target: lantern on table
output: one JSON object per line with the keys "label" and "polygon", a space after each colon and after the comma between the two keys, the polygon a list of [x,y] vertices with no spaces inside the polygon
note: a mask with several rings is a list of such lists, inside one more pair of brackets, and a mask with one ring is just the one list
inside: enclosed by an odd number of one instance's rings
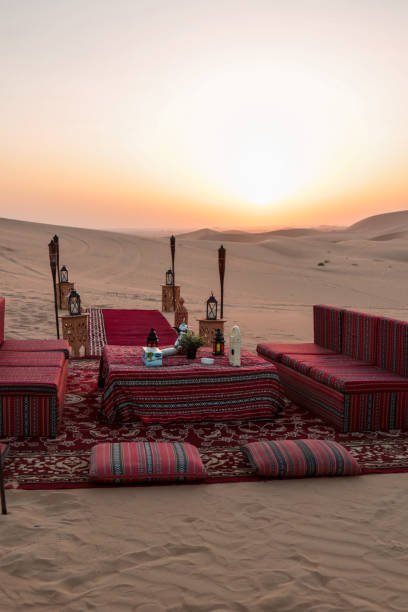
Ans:
{"label": "lantern on table", "polygon": [[159,346],[159,342],[157,334],[153,327],[151,328],[147,337],[146,344],[147,347],[157,347]]}
{"label": "lantern on table", "polygon": [[216,320],[217,318],[217,305],[218,303],[212,292],[206,303],[206,316],[207,320]]}
{"label": "lantern on table", "polygon": [[166,286],[172,286],[174,281],[174,277],[173,273],[171,269],[168,269],[166,273]]}
{"label": "lantern on table", "polygon": [[79,293],[74,289],[72,289],[69,295],[68,300],[68,311],[69,315],[73,316],[80,315],[81,313],[81,301]]}
{"label": "lantern on table", "polygon": [[65,265],[63,265],[60,270],[60,282],[68,282],[68,271]]}
{"label": "lantern on table", "polygon": [[213,354],[215,356],[220,356],[224,355],[225,342],[223,334],[220,328],[217,328],[212,340]]}

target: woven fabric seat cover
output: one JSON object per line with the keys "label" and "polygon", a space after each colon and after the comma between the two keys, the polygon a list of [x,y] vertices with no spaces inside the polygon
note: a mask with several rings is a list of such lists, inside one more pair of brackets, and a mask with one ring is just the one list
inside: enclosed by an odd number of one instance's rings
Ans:
{"label": "woven fabric seat cover", "polygon": [[258,343],[256,351],[261,355],[273,361],[281,361],[284,354],[289,353],[296,355],[315,355],[335,354],[335,352],[313,343],[295,343],[291,344],[283,343]]}
{"label": "woven fabric seat cover", "polygon": [[242,449],[259,474],[266,477],[279,478],[294,478],[324,476],[345,476],[357,475],[361,473],[361,469],[358,463],[343,446],[333,441],[304,439],[300,440],[263,441],[246,444]]}
{"label": "woven fabric seat cover", "polygon": [[381,391],[408,391],[408,379],[387,371],[381,369],[375,366],[366,365],[352,368],[334,364],[333,365],[325,364],[324,367],[312,367],[308,374],[311,378],[332,388],[344,393],[357,393]]}
{"label": "woven fabric seat cover", "polygon": [[383,368],[391,371],[403,376],[408,376],[408,322],[383,318],[380,318],[379,322],[378,337],[378,345],[376,359],[376,365]]}
{"label": "woven fabric seat cover", "polygon": [[45,352],[30,352],[16,351],[0,350],[0,367],[7,366],[19,367],[24,366],[39,366],[63,367],[65,361],[65,357],[63,353],[58,351]]}
{"label": "woven fabric seat cover", "polygon": [[367,366],[366,362],[360,360],[356,360],[346,355],[339,354],[323,355],[304,355],[300,356],[295,354],[286,354],[282,356],[282,363],[304,374],[309,374],[310,370],[314,367],[325,369],[326,365],[330,367],[337,367],[349,369],[362,366]]}
{"label": "woven fabric seat cover", "polygon": [[28,366],[24,367],[4,366],[0,368],[0,392],[4,392],[5,389],[12,388],[38,387],[41,388],[46,387],[51,389],[57,389],[59,385],[62,371],[60,367],[38,366],[40,367]]}
{"label": "woven fabric seat cover", "polygon": [[115,483],[125,483],[153,481],[177,481],[198,480],[206,477],[207,473],[203,465],[196,447],[188,443],[148,442],[123,442],[119,443],[102,443],[94,446],[91,453],[90,470],[90,478],[98,482]]}
{"label": "woven fabric seat cover", "polygon": [[370,364],[375,364],[377,360],[379,323],[382,318],[368,314],[345,310],[343,318],[342,353],[351,357],[365,361]]}
{"label": "woven fabric seat cover", "polygon": [[2,345],[0,350],[29,352],[38,351],[62,351],[67,359],[69,358],[69,344],[67,340],[59,339],[6,339]]}
{"label": "woven fabric seat cover", "polygon": [[343,310],[339,308],[325,305],[313,305],[313,312],[314,336],[314,342],[319,345],[335,352],[342,352],[342,340]]}

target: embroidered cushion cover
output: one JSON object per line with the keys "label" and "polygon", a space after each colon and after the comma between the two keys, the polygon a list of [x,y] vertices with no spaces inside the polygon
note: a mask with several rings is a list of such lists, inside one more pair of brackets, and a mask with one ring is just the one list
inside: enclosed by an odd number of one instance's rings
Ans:
{"label": "embroidered cushion cover", "polygon": [[276,478],[298,478],[303,477],[326,476],[356,475],[361,473],[361,469],[358,463],[344,447],[333,441],[303,439],[300,440],[262,441],[247,444],[242,448],[259,475]]}
{"label": "embroidered cushion cover", "polygon": [[90,470],[90,478],[95,481],[111,483],[125,483],[151,481],[175,481],[198,480],[206,477],[207,473],[201,461],[197,448],[189,443],[147,442],[123,442],[119,443],[102,443],[94,446],[91,453]]}

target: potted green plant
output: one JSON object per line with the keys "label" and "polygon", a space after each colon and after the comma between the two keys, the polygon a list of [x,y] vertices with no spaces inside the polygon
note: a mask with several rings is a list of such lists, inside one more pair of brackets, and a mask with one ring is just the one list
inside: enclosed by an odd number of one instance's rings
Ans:
{"label": "potted green plant", "polygon": [[204,345],[204,339],[200,336],[194,334],[194,333],[190,331],[180,337],[179,345],[184,353],[188,359],[195,359],[198,348]]}

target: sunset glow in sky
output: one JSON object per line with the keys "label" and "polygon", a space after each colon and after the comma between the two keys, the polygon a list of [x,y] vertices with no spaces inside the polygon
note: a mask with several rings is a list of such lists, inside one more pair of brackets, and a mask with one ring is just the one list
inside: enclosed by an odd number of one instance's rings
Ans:
{"label": "sunset glow in sky", "polygon": [[408,208],[408,2],[404,0],[55,0],[21,1],[0,0],[0,74],[1,102],[0,125],[0,216],[52,223],[102,228],[184,228],[203,227],[250,228],[286,225],[348,224],[371,214]]}

